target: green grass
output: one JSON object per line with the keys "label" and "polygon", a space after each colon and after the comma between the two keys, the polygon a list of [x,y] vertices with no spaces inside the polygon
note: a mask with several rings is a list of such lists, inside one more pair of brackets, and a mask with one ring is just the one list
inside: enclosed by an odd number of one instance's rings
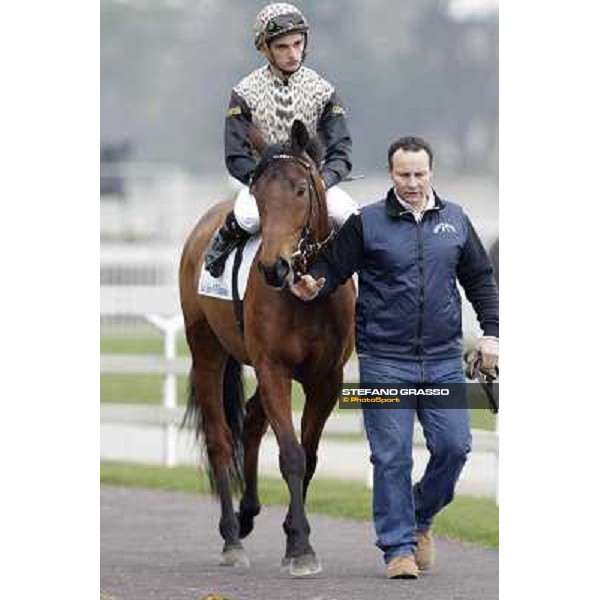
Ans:
{"label": "green grass", "polygon": [[[100,354],[151,354],[162,355],[164,350],[164,343],[161,335],[158,331],[154,333],[132,334],[125,337],[117,334],[102,334],[100,338]],[[189,356],[189,350],[185,339],[183,335],[177,336],[177,356]]]}
{"label": "green grass", "polygon": [[[457,496],[451,504],[439,514],[435,521],[434,530],[436,535],[464,542],[470,542],[493,548],[498,548],[499,537],[498,516],[498,508],[492,499],[463,496]],[[152,488],[189,493],[209,494],[208,478],[194,467],[182,466],[169,469],[158,466],[113,462],[101,462],[101,483],[106,484]],[[361,483],[330,479],[313,481],[308,496],[307,506],[308,512],[327,514],[331,516],[366,521],[371,520],[371,491]],[[283,481],[278,478],[261,478],[258,486],[262,504],[266,506],[275,505],[288,505],[288,492]]]}
{"label": "green grass", "polygon": [[489,431],[494,431],[496,424],[496,416],[487,409],[471,409],[471,426],[473,429],[477,429]]}
{"label": "green grass", "polygon": [[[163,377],[159,375],[100,375],[100,403],[116,403],[157,405],[162,403],[162,393]],[[177,403],[185,407],[187,400],[187,376],[177,377]]]}
{"label": "green grass", "polygon": [[[131,374],[121,375],[105,374],[100,376],[100,402],[105,403],[124,403],[157,405],[162,402],[162,389],[163,377],[159,375],[135,375]],[[297,382],[293,382],[292,389],[292,410],[301,410],[304,405],[304,395],[301,387]],[[184,406],[187,401],[187,376],[179,376],[177,380],[177,398],[180,405]],[[254,379],[248,379],[245,383],[246,397],[250,397],[256,389],[256,383]]]}

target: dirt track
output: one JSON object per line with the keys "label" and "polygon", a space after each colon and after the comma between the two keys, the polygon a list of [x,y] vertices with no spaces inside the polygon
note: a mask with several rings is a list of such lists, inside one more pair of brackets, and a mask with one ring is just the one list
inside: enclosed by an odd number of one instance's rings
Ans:
{"label": "dirt track", "polygon": [[309,514],[312,529],[311,541],[323,564],[323,572],[310,578],[296,579],[279,572],[279,564],[285,546],[281,525],[284,515],[283,507],[263,508],[254,533],[243,543],[252,564],[246,571],[217,566],[221,540],[216,529],[219,513],[217,504],[210,498],[183,494],[127,488],[101,487],[101,589],[119,600],[199,600],[209,594],[218,594],[230,600],[344,600],[401,598],[405,600],[485,600],[498,598],[498,551],[437,540],[438,562],[434,570],[415,581],[385,580],[380,553],[373,544],[374,535],[370,524]]}

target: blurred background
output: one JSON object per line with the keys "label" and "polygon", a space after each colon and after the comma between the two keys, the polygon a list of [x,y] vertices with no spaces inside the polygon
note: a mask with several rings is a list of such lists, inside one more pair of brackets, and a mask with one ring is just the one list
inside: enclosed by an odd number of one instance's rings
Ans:
{"label": "blurred background", "polygon": [[[223,157],[223,124],[231,87],[263,61],[252,44],[252,26],[257,12],[267,3],[263,0],[101,0],[101,82],[102,240],[178,240],[206,206],[229,192]],[[429,140],[437,153],[436,178],[440,192],[469,205],[489,238],[497,216],[498,146],[498,23],[497,0],[370,0],[307,0],[296,3],[312,25],[307,64],[332,81],[347,107],[354,144],[354,172],[367,175],[365,182],[348,184],[347,189],[361,204],[379,198],[388,187],[385,169],[386,150],[392,140],[401,135],[418,134]]]}
{"label": "blurred background", "polygon": [[[105,408],[103,422],[119,423],[118,405],[145,407],[167,403],[175,385],[175,405],[183,405],[187,351],[178,326],[177,263],[185,237],[199,216],[213,203],[232,195],[235,189],[224,168],[222,135],[230,89],[245,75],[263,63],[252,42],[252,24],[266,0],[101,0],[101,178],[100,183],[101,399]],[[354,174],[364,174],[366,178],[343,186],[361,205],[380,199],[390,186],[386,171],[387,147],[399,135],[415,134],[427,138],[436,153],[434,184],[440,195],[464,205],[488,249],[498,237],[498,0],[307,0],[295,2],[311,24],[307,64],[333,83],[346,106],[354,145]],[[464,317],[466,335],[471,338],[479,330],[468,307]],[[121,457],[141,442],[129,437],[119,451]],[[146,414],[146,420],[168,427],[169,418]],[[485,417],[479,426],[492,431],[495,424]],[[158,322],[151,315],[174,318]],[[103,445],[108,435],[103,428]]]}

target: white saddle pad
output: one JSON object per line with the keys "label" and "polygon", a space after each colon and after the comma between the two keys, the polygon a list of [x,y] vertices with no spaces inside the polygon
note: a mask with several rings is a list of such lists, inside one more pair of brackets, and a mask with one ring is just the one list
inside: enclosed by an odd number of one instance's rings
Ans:
{"label": "white saddle pad", "polygon": [[[234,261],[237,249],[234,249],[227,258],[224,271],[221,276],[216,278],[211,275],[206,269],[203,262],[199,279],[198,290],[199,294],[233,301],[232,282],[232,277]],[[238,287],[240,299],[244,298],[251,266],[261,242],[261,236],[258,235],[248,240],[243,251],[243,256],[238,275]]]}

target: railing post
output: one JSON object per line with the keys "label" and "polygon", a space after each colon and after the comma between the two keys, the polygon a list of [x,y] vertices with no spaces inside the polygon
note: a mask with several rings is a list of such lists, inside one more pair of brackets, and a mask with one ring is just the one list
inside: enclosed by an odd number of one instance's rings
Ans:
{"label": "railing post", "polygon": [[[158,315],[146,315],[147,320],[157,327],[164,334],[164,355],[167,361],[173,361],[176,357],[176,346],[177,334],[184,324],[181,315],[178,315],[166,318]],[[177,433],[175,424],[168,422],[163,427],[163,464],[168,467],[174,467],[177,463]],[[162,405],[166,410],[167,414],[177,407],[177,379],[176,375],[172,369],[167,368],[164,378],[163,385],[163,398]]]}

